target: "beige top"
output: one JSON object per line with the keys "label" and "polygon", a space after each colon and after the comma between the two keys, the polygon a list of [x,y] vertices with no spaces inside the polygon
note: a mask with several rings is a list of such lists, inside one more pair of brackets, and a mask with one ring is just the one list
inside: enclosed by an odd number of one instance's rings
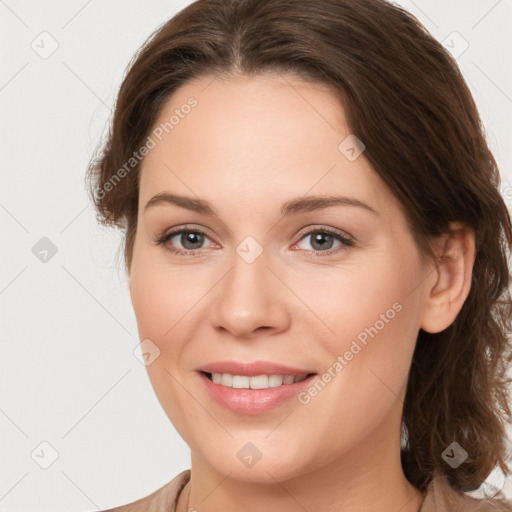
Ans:
{"label": "beige top", "polygon": [[[512,501],[498,498],[478,499],[454,490],[443,477],[439,476],[432,479],[427,489],[424,501],[419,512],[512,512]],[[190,479],[190,470],[184,470],[169,482],[149,495],[132,503],[103,511],[104,512],[176,512],[176,505],[179,494]]]}

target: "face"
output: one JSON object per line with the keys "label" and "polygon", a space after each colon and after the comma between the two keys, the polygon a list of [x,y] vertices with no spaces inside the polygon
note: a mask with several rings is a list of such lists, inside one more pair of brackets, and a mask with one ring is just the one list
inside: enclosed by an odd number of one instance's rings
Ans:
{"label": "face", "polygon": [[[154,127],[154,144],[143,161],[140,178],[139,214],[130,273],[130,292],[141,338],[151,354],[146,370],[165,413],[192,450],[192,460],[239,479],[249,481],[281,481],[342,460],[357,464],[382,455],[382,447],[399,441],[403,399],[424,302],[422,283],[427,274],[400,205],[375,172],[351,135],[342,106],[324,86],[304,82],[290,76],[264,75],[231,79],[206,77],[184,84],[164,106]],[[171,129],[157,129],[174,115]]]}

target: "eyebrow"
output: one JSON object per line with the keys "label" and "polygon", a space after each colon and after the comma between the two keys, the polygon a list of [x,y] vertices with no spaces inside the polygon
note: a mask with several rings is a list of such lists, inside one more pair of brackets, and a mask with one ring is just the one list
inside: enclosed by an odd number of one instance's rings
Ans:
{"label": "eyebrow", "polygon": [[[334,206],[350,206],[362,208],[375,214],[379,215],[377,211],[367,203],[355,198],[339,196],[309,196],[291,199],[283,204],[280,211],[282,216],[288,216],[296,214],[318,210]],[[171,204],[212,217],[219,217],[218,213],[214,207],[207,201],[203,199],[177,195],[166,192],[161,192],[152,197],[147,203],[143,211],[145,211],[152,207],[159,205]]]}

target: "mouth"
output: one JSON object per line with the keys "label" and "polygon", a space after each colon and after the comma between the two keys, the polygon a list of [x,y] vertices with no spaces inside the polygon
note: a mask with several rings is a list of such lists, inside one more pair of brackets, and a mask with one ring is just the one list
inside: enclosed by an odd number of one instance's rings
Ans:
{"label": "mouth", "polygon": [[238,414],[253,415],[262,414],[288,402],[304,389],[312,384],[313,380],[319,374],[307,370],[266,362],[241,363],[233,361],[224,361],[202,366],[196,370],[207,396],[222,407]]}

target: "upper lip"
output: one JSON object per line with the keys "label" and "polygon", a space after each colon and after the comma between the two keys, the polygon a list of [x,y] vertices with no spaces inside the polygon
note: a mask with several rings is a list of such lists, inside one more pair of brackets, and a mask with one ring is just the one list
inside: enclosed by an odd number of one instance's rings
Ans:
{"label": "upper lip", "polygon": [[265,375],[293,375],[297,377],[304,377],[313,372],[312,371],[264,361],[247,362],[245,363],[233,361],[219,361],[203,365],[197,368],[197,371],[201,371],[209,373],[224,373],[234,375],[252,376]]}

